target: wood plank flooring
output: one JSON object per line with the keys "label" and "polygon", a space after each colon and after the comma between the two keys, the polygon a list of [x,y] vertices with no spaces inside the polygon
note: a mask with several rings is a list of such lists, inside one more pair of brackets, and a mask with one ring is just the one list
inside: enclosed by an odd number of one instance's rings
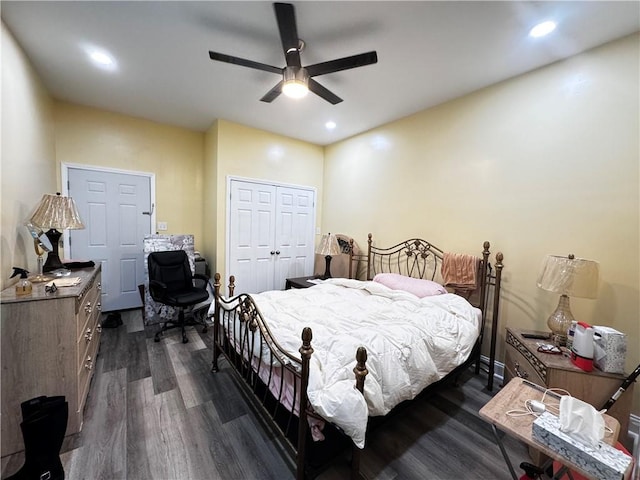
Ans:
{"label": "wood plank flooring", "polygon": [[[121,313],[125,324],[115,329],[104,329],[96,369],[85,411],[85,422],[82,432],[65,438],[61,456],[67,479],[177,480],[220,479],[263,479],[286,480],[294,478],[289,462],[284,459],[276,441],[264,428],[244,399],[224,361],[218,374],[211,374],[211,330],[205,335],[191,326],[188,331],[189,343],[182,345],[180,331],[170,330],[158,344],[152,340],[157,327],[144,327],[139,309]],[[362,456],[361,469],[366,478],[379,480],[402,479],[509,479],[510,475],[494,440],[489,426],[479,418],[477,412],[491,397],[484,388],[486,375],[475,376],[470,373],[463,376],[460,386],[447,387],[434,396],[418,399],[395,415],[371,434]],[[349,469],[346,459],[340,459],[319,476],[320,480],[348,479]],[[525,446],[505,436],[505,445],[515,465],[529,459]],[[22,467],[22,453],[2,458],[2,479]]]}

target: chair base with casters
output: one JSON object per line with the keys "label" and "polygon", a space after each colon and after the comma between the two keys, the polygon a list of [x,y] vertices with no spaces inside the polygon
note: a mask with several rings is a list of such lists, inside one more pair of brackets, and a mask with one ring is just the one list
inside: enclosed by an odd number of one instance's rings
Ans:
{"label": "chair base with casters", "polygon": [[179,309],[178,317],[177,319],[164,322],[161,327],[156,333],[154,337],[154,342],[159,342],[161,337],[165,331],[175,328],[180,328],[182,335],[182,343],[188,343],[188,338],[184,327],[201,325],[203,326],[202,333],[205,333],[209,330],[203,316],[202,322],[197,319],[194,311],[186,313],[184,307],[175,306]]}
{"label": "chair base with casters", "polygon": [[[167,330],[173,328],[181,328],[183,344],[188,342],[184,326],[203,324],[203,334],[208,330],[204,321],[198,322],[194,314],[198,311],[197,306],[208,300],[210,296],[208,290],[209,279],[204,275],[192,273],[186,252],[181,250],[150,253],[147,260],[149,275],[149,291],[154,301],[163,305],[176,308],[178,312],[178,319],[165,321],[153,339],[158,343],[161,335]],[[185,309],[190,309],[190,317],[185,314]]]}

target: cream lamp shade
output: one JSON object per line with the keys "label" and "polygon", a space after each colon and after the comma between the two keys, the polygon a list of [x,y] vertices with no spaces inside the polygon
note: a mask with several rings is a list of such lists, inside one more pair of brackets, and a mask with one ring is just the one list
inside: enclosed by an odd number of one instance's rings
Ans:
{"label": "cream lamp shade", "polygon": [[322,276],[323,279],[331,278],[330,268],[330,264],[332,256],[340,254],[341,250],[338,243],[337,238],[334,234],[329,234],[323,235],[323,236],[317,249],[315,253],[321,255],[325,257],[326,265],[325,273]]}
{"label": "cream lamp shade", "polygon": [[59,239],[62,234],[60,230],[69,229],[84,229],[85,227],[81,219],[75,203],[71,197],[62,196],[58,193],[55,195],[49,194],[45,194],[29,218],[28,222],[42,229],[49,229],[45,234],[49,239],[53,248],[49,254],[43,268],[44,273],[61,268],[65,268],[58,255]]}
{"label": "cream lamp shade", "polygon": [[560,294],[560,299],[556,309],[549,318],[547,324],[554,336],[554,341],[559,345],[566,345],[567,331],[575,319],[570,310],[569,298],[574,297],[596,299],[598,289],[599,265],[596,261],[577,258],[571,254],[567,256],[548,255],[543,262],[537,281],[537,286],[548,291]]}

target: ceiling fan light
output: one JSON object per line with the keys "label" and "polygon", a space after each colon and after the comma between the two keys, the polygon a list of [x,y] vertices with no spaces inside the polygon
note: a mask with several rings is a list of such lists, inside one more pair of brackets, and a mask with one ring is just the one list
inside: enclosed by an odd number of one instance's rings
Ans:
{"label": "ceiling fan light", "polygon": [[285,82],[282,88],[282,92],[287,96],[295,99],[302,98],[308,94],[308,88],[306,84],[294,80],[294,81]]}
{"label": "ceiling fan light", "polygon": [[300,99],[308,94],[308,81],[309,77],[305,69],[301,67],[285,67],[283,79],[282,93],[291,98]]}

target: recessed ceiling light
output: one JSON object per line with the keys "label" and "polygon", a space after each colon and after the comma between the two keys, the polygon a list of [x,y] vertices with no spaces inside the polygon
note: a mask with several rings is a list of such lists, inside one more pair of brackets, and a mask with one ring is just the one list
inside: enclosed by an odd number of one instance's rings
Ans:
{"label": "recessed ceiling light", "polygon": [[108,55],[103,52],[95,51],[91,53],[90,54],[90,58],[96,63],[102,65],[109,65],[113,64],[113,59]]}
{"label": "recessed ceiling light", "polygon": [[335,129],[337,125],[336,124],[334,121],[327,121],[325,124],[326,129],[331,130]]}
{"label": "recessed ceiling light", "polygon": [[117,70],[117,64],[113,56],[105,50],[94,46],[88,45],[84,45],[84,49],[93,64],[98,67],[105,70]]}
{"label": "recessed ceiling light", "polygon": [[529,32],[529,36],[536,38],[545,36],[552,32],[556,27],[556,23],[552,21],[546,21],[541,23],[540,23],[533,27]]}

